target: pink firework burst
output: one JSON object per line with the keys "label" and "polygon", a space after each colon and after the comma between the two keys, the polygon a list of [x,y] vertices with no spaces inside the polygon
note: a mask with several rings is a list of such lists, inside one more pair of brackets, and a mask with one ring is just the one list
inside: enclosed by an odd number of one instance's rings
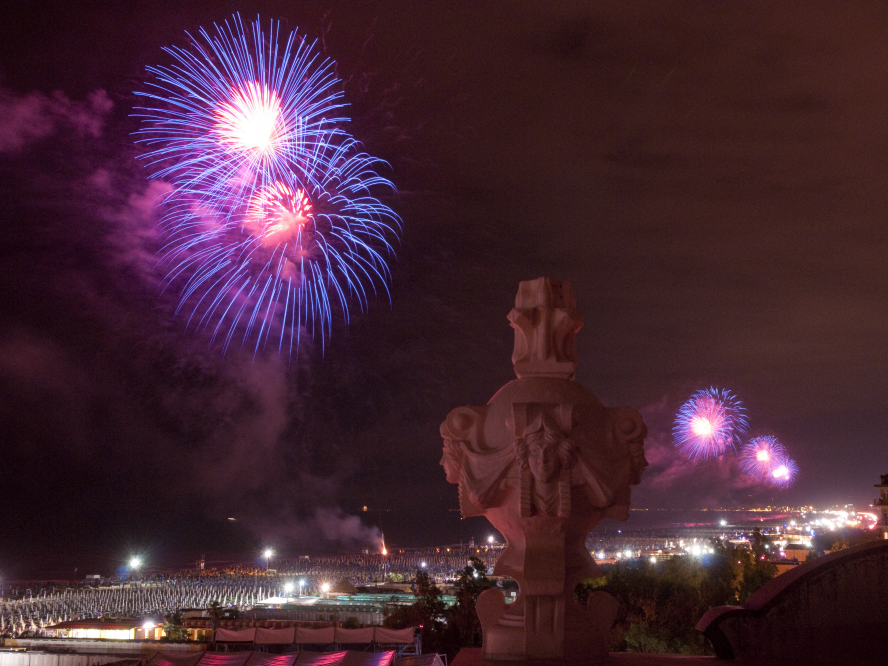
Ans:
{"label": "pink firework burst", "polygon": [[753,438],[745,444],[741,450],[739,458],[741,467],[745,474],[760,482],[771,482],[773,470],[781,465],[787,454],[785,447],[774,436],[764,435]]}
{"label": "pink firework burst", "polygon": [[771,482],[775,485],[783,487],[789,487],[796,480],[798,473],[798,467],[795,461],[787,457],[780,461],[778,465],[773,468],[771,472]]}
{"label": "pink firework burst", "polygon": [[776,437],[769,435],[764,435],[753,438],[745,444],[740,453],[740,462],[743,472],[757,482],[786,487],[792,484],[798,473],[797,463],[790,458],[784,445],[778,441]]}
{"label": "pink firework burst", "polygon": [[741,403],[730,391],[714,387],[696,392],[678,411],[673,428],[673,439],[675,444],[687,458],[694,460],[716,457],[734,449],[746,432],[748,425],[744,408]]}

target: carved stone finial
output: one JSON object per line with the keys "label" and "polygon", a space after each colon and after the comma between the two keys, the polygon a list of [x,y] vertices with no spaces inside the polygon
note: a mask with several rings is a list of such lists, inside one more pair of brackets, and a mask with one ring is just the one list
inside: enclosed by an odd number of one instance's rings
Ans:
{"label": "carved stone finial", "polygon": [[611,625],[616,614],[616,601],[605,592],[596,592],[584,609],[574,601],[573,590],[579,580],[602,575],[585,546],[585,537],[603,518],[627,519],[631,485],[638,484],[647,462],[644,456],[645,425],[638,411],[627,408],[605,408],[594,395],[572,379],[578,358],[573,338],[582,325],[570,283],[542,278],[522,283],[509,318],[516,334],[513,360],[518,378],[503,386],[484,407],[458,407],[450,412],[440,428],[445,447],[441,461],[449,482],[459,485],[460,508],[464,517],[484,515],[506,538],[506,546],[495,565],[494,574],[514,577],[521,590],[515,602],[507,605],[499,590],[486,590],[478,599],[477,609],[483,632],[482,657],[495,660],[546,661],[553,666],[585,665],[606,659]]}
{"label": "carved stone finial", "polygon": [[575,344],[575,336],[583,324],[576,303],[570,282],[552,280],[548,278],[539,278],[535,280],[521,282],[516,299],[515,308],[507,315],[516,334],[512,359],[515,372],[518,378],[536,376],[572,379],[578,359]]}

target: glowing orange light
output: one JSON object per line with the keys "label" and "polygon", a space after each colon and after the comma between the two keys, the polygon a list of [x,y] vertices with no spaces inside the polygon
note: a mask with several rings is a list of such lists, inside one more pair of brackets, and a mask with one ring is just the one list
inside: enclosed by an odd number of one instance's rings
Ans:
{"label": "glowing orange light", "polygon": [[221,142],[236,148],[256,151],[262,153],[275,150],[278,139],[287,131],[280,120],[280,100],[274,90],[256,83],[247,82],[242,89],[233,89],[230,94],[230,102],[221,104],[215,114],[217,120],[215,128]]}
{"label": "glowing orange light", "polygon": [[694,434],[698,436],[707,436],[711,435],[713,431],[713,427],[708,418],[698,416],[691,419],[691,429]]}

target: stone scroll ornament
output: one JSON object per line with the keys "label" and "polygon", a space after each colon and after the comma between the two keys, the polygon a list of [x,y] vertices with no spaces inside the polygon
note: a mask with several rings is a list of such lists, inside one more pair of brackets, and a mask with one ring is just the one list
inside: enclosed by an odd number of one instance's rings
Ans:
{"label": "stone scroll ornament", "polygon": [[508,317],[515,331],[513,362],[517,378],[501,388],[485,406],[458,407],[450,412],[440,428],[445,448],[441,462],[450,483],[458,484],[462,517],[485,516],[506,539],[506,546],[495,564],[494,574],[516,578],[520,588],[518,599],[508,605],[501,590],[487,589],[478,599],[477,610],[483,631],[482,658],[489,660],[541,661],[553,663],[586,664],[607,658],[610,630],[617,613],[617,601],[605,592],[594,592],[584,608],[573,599],[576,583],[602,574],[584,545],[587,534],[606,517],[624,521],[628,516],[631,485],[638,484],[645,466],[644,441],[647,430],[639,413],[631,408],[605,408],[593,394],[573,380],[577,359],[575,335],[582,326],[570,283],[543,278],[520,283],[515,307]]}

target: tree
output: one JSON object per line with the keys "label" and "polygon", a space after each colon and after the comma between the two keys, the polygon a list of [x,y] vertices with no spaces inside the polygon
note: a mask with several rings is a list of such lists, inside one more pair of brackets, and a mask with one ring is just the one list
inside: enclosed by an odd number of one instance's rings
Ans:
{"label": "tree", "polygon": [[720,541],[713,542],[716,556],[723,561],[722,566],[726,567],[723,580],[729,582],[732,593],[729,597],[717,603],[715,598],[711,599],[711,607],[716,605],[731,604],[743,604],[757,590],[776,575],[777,570],[775,565],[768,561],[768,551],[766,547],[770,545],[767,539],[761,533],[757,527],[753,532],[751,549],[741,546],[731,546]]}
{"label": "tree", "polygon": [[446,620],[446,638],[445,643],[449,653],[455,654],[461,647],[480,647],[482,640],[482,631],[476,610],[477,597],[485,590],[492,586],[487,576],[487,568],[483,561],[476,557],[471,557],[466,567],[461,571],[457,582],[456,603],[448,610]]}
{"label": "tree", "polygon": [[766,547],[771,545],[768,539],[762,535],[759,528],[754,528],[752,535],[751,555],[745,548],[736,547],[731,550],[732,557],[742,562],[742,570],[737,587],[737,598],[740,603],[745,603],[752,594],[777,574],[776,565],[768,561],[768,551]]}
{"label": "tree", "polygon": [[190,634],[187,628],[183,626],[181,614],[177,610],[174,614],[166,617],[163,625],[164,639],[168,641],[178,641],[189,640]]}
{"label": "tree", "polygon": [[713,545],[713,553],[701,559],[681,556],[654,562],[643,560],[620,562],[605,568],[605,577],[586,580],[576,588],[577,602],[584,603],[592,591],[601,590],[612,594],[619,603],[619,611],[612,633],[611,649],[620,650],[693,654],[711,654],[711,646],[694,628],[697,621],[709,609],[715,606],[738,603],[773,575],[775,568],[770,563],[755,558],[752,550],[716,541]]}
{"label": "tree", "polygon": [[224,609],[218,601],[212,600],[208,606],[208,612],[211,622],[213,638],[212,639],[215,645],[216,635],[219,624],[224,612]]}
{"label": "tree", "polygon": [[427,651],[434,651],[439,650],[443,633],[445,610],[445,605],[442,599],[442,592],[434,583],[426,572],[417,571],[411,588],[416,598],[414,603],[406,606],[402,605],[397,606],[385,618],[383,623],[385,627],[398,629],[410,627],[420,627],[423,643],[423,649]]}
{"label": "tree", "polygon": [[365,625],[356,617],[354,616],[349,616],[341,624],[342,628],[347,629],[356,629],[361,628]]}

